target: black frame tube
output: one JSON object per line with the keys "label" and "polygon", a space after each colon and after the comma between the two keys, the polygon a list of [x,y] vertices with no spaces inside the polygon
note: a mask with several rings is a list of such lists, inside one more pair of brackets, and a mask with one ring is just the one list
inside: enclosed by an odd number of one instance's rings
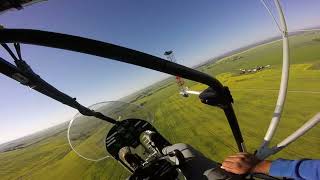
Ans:
{"label": "black frame tube", "polygon": [[[70,35],[39,30],[23,29],[0,29],[0,43],[20,43],[36,45],[68,50],[97,56],[111,59],[135,65],[180,77],[208,85],[209,86],[218,93],[218,95],[226,98],[231,95],[226,92],[222,84],[216,79],[204,73],[198,71],[166,60],[158,57],[134,50],[104,42],[81,37]],[[241,132],[231,103],[224,110],[236,141],[239,149],[239,151],[244,151],[243,147],[238,145],[243,143]]]}
{"label": "black frame tube", "polygon": [[237,145],[239,151],[241,152],[245,152],[246,150],[244,142],[238,122],[233,108],[231,104],[229,106],[223,109],[226,116],[231,129]]}
{"label": "black frame tube", "polygon": [[221,92],[222,90],[222,84],[216,79],[206,74],[184,66],[174,63],[158,57],[134,50],[104,42],[81,37],[76,36],[44,31],[39,30],[21,29],[0,29],[0,43],[11,43],[18,42],[20,43],[37,45],[74,51],[97,56],[111,59],[135,65],[173,75],[178,75],[184,78],[199,82],[200,82],[214,88],[216,91]]}
{"label": "black frame tube", "polygon": [[[36,74],[32,75],[26,75],[19,69],[15,66],[0,57],[0,72],[9,77],[25,85],[30,87],[36,91],[40,92],[40,93],[52,98],[53,99],[78,110],[81,114],[88,116],[94,116],[98,118],[102,119],[110,123],[116,124],[118,122],[117,121],[109,117],[103,115],[102,113],[93,111],[84,106],[77,102],[75,98],[73,98],[62,92],[57,89],[42,79],[37,75]],[[17,77],[21,77],[25,78],[28,82],[23,83],[18,80]]]}

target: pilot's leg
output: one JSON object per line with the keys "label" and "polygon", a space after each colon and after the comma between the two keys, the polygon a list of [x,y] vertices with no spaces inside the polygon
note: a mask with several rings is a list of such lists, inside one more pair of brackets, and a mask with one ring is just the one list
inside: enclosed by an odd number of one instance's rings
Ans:
{"label": "pilot's leg", "polygon": [[[183,154],[186,161],[180,169],[187,180],[199,180],[206,179],[204,180],[226,179],[230,179],[230,176],[225,171],[220,168],[220,164],[207,158],[200,152],[195,149],[189,145],[181,143],[166,147],[161,151],[165,154],[167,154],[172,151],[177,150],[178,150]],[[170,161],[174,162],[177,160],[175,157],[170,157]]]}

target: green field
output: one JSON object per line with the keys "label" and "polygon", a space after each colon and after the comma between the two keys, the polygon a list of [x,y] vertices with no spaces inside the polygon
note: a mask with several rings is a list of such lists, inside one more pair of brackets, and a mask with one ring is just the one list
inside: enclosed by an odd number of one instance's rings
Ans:
{"label": "green field", "polygon": [[[260,145],[273,113],[279,86],[281,70],[282,55],[281,40],[256,47],[229,57],[224,58],[214,63],[210,63],[198,69],[215,76],[225,85],[229,87],[235,101],[234,106],[248,149],[252,152]],[[172,78],[144,90],[138,95],[131,96],[128,100],[134,103],[143,105],[145,109],[154,114],[155,125],[164,136],[173,143],[182,142],[190,144],[210,158],[220,161],[226,156],[237,151],[235,143],[222,110],[202,104],[195,95],[185,99],[178,94],[178,89]],[[0,179],[124,179],[130,174],[111,159],[104,160],[97,162],[90,162],[79,157],[69,148],[65,127],[62,130],[27,147],[0,153]],[[315,114],[320,111],[320,40],[320,32],[310,32],[290,37],[291,62],[289,90],[283,116],[280,125],[272,142],[278,142],[292,132]],[[298,158],[320,158],[320,126],[313,129],[300,139],[272,158],[280,157],[293,159]],[[242,75],[238,74],[240,68],[252,68],[271,64],[271,69],[265,69],[259,72]],[[204,90],[207,86],[187,81],[190,90]],[[234,58],[241,55],[240,59]]]}

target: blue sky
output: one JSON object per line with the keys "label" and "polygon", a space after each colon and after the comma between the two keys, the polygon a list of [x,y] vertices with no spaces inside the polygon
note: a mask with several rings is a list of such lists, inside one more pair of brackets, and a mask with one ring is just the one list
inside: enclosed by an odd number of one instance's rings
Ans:
{"label": "blue sky", "polygon": [[[147,0],[101,0],[91,1],[67,0],[51,0],[30,6],[21,11],[13,11],[0,15],[0,24],[8,28],[25,28],[46,30],[82,36],[108,42],[146,52],[161,57],[164,51],[173,49],[179,63],[188,66],[192,66],[228,51],[278,34],[276,27],[259,0],[234,0],[214,1],[206,0],[200,1],[178,0],[174,1],[170,0],[153,1]],[[87,106],[100,101],[115,100],[129,94],[166,77],[165,74],[134,66],[86,55],[59,50],[27,45],[22,46],[23,56],[38,74],[46,80],[68,94],[75,97],[83,104]],[[31,90],[0,74],[0,123],[0,143],[52,126],[72,118],[76,111],[62,104]],[[291,0],[282,1],[290,30],[320,25],[320,0]],[[4,51],[0,51],[0,56],[12,61]]]}

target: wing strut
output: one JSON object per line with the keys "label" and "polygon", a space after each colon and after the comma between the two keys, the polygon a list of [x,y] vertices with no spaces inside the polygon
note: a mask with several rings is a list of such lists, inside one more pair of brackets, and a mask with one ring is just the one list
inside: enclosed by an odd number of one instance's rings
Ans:
{"label": "wing strut", "polygon": [[33,71],[29,65],[23,60],[21,56],[20,46],[19,42],[14,44],[19,58],[16,57],[7,44],[1,44],[9,53],[14,60],[16,67],[12,64],[0,57],[0,72],[5,75],[19,82],[23,85],[27,86],[45,95],[62,103],[78,110],[82,114],[88,116],[93,116],[97,118],[101,119],[114,124],[118,122],[113,119],[102,114],[103,113],[93,111],[82,105],[77,102],[76,99],[71,97],[55,88],[44,80],[37,74]]}

